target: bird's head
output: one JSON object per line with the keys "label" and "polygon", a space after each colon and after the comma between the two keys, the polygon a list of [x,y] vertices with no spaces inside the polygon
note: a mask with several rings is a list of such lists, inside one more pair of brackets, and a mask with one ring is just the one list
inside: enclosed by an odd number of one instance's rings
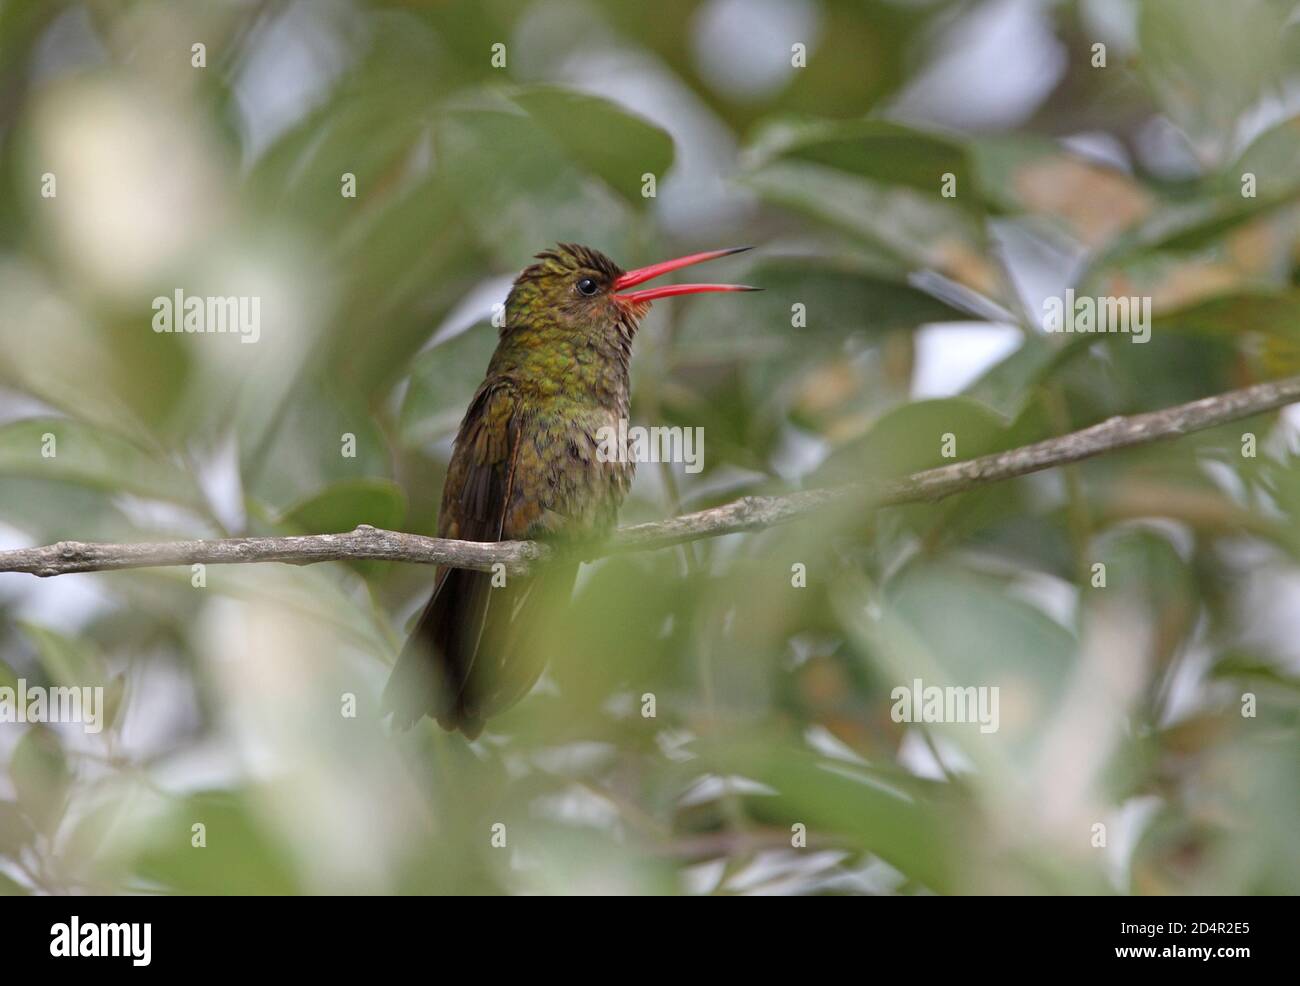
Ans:
{"label": "bird's head", "polygon": [[748,250],[744,247],[698,253],[626,272],[601,251],[575,244],[562,244],[538,254],[537,262],[524,270],[514,283],[506,304],[506,323],[501,334],[508,334],[513,326],[544,323],[553,328],[576,333],[613,333],[629,344],[639,322],[655,299],[694,293],[752,291],[760,289],[743,285],[721,284],[676,284],[633,290],[637,285],[684,267]]}

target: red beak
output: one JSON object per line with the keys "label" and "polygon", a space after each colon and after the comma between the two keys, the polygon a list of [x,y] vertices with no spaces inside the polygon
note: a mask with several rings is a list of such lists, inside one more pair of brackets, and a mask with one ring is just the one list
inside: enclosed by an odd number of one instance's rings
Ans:
{"label": "red beak", "polygon": [[687,284],[669,285],[621,294],[626,289],[682,268],[710,260],[731,255],[751,249],[750,247],[739,247],[693,254],[626,272],[614,282],[615,298],[623,302],[648,303],[656,299],[680,295],[711,292],[730,292],[763,290],[752,286],[725,284]]}

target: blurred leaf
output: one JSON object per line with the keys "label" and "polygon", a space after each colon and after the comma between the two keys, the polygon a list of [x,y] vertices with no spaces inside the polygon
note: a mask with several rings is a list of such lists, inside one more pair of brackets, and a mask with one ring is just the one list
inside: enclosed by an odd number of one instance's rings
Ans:
{"label": "blurred leaf", "polygon": [[630,683],[638,695],[658,684],[666,687],[683,668],[689,648],[690,602],[702,589],[701,581],[684,578],[665,579],[664,568],[624,558],[608,558],[599,563],[598,575],[577,588],[571,612],[591,615],[590,619],[558,619],[550,629],[554,642],[550,647],[555,656],[550,671],[575,708],[599,710],[616,688]]}
{"label": "blurred leaf", "polygon": [[[1163,331],[1157,318],[1148,344],[1135,344],[1131,335],[1112,334],[1088,337],[1093,341],[1087,357],[1069,361],[1059,367],[1055,379],[1061,383],[1072,428],[1086,427],[1110,416],[1155,410],[1225,391],[1241,383],[1232,342],[1212,336]],[[1204,435],[1187,437],[1174,444],[1151,444],[1131,453],[1122,451],[1093,459],[1085,468],[1094,473],[1116,467],[1128,468],[1131,461],[1158,463],[1167,469],[1169,458],[1185,459],[1189,450],[1207,441]]]}
{"label": "blurred leaf", "polygon": [[829,837],[832,842],[846,840],[865,851],[870,851],[931,891],[942,893],[952,890],[957,881],[958,854],[953,805],[941,799],[933,801],[925,797],[925,787],[904,774],[883,772],[846,761],[831,760],[796,749],[770,742],[743,746],[700,746],[700,765],[721,775],[738,775],[771,787],[775,793],[747,797],[746,802],[755,814],[781,824],[805,823],[811,843]]}
{"label": "blurred leaf", "polygon": [[1243,248],[1261,239],[1276,239],[1278,234],[1273,231],[1279,202],[1267,199],[1242,197],[1239,192],[1232,194],[1198,197],[1163,203],[1156,208],[1139,223],[1110,242],[1105,250],[1093,260],[1092,266],[1097,267],[1141,260],[1144,254],[1160,251],[1173,254],[1190,254],[1225,249],[1238,254],[1247,254]]}
{"label": "blurred leaf", "polygon": [[74,485],[55,480],[0,476],[0,503],[5,504],[5,523],[23,531],[32,544],[51,543],[69,537],[68,517],[77,517],[75,533],[77,540],[125,541],[140,537],[140,529],[127,519],[113,490]]}
{"label": "blurred leaf", "polygon": [[48,833],[56,826],[63,813],[65,800],[72,778],[57,734],[47,727],[35,725],[28,728],[15,747],[10,761],[9,772],[22,810],[37,828]]}
{"label": "blurred leaf", "polygon": [[[390,664],[394,656],[394,645],[388,632],[387,617],[377,612],[366,594],[356,592],[357,576],[345,566],[317,565],[296,567],[287,572],[269,572],[265,566],[229,565],[210,568],[207,573],[208,591],[252,602],[269,604],[303,616],[320,626],[329,627],[340,637],[386,664]],[[183,570],[175,577],[189,585],[189,575]]]}
{"label": "blurred leaf", "polygon": [[1235,199],[1204,198],[1164,205],[1141,224],[1116,240],[1097,263],[1114,263],[1125,258],[1156,250],[1187,252],[1212,247],[1226,235],[1261,215],[1272,211],[1274,207],[1271,203],[1239,197]]}
{"label": "blurred leaf", "polygon": [[[168,459],[150,453],[113,434],[78,421],[48,418],[30,418],[0,426],[0,476],[27,476],[80,484],[107,490],[131,492],[147,498],[169,500],[195,507],[201,505],[202,497],[188,473]],[[51,447],[55,454],[46,457],[42,452]],[[46,437],[53,436],[53,445]]]}
{"label": "blurred leaf", "polygon": [[[267,208],[292,211],[299,219],[334,230],[358,221],[386,201],[400,197],[409,180],[418,143],[429,134],[432,107],[450,69],[441,52],[441,39],[405,12],[371,17],[372,36],[367,54],[339,84],[326,101],[283,134],[256,162],[249,177],[250,192]],[[345,198],[341,193],[344,173],[356,177],[356,199]]]}
{"label": "blurred leaf", "polygon": [[[401,488],[389,480],[369,479],[355,479],[335,483],[291,508],[281,519],[281,525],[304,534],[349,532],[361,524],[388,530],[399,530],[403,528],[407,510],[406,496]],[[384,562],[349,560],[347,564],[364,575],[372,576],[383,570]]]}
{"label": "blurred leaf", "polygon": [[1009,418],[1018,416],[1032,398],[1036,388],[1057,367],[1091,344],[1093,340],[1084,334],[1068,337],[1064,344],[1056,345],[1046,336],[1036,334],[1027,336],[1016,350],[992,366],[966,388],[963,395],[984,405]]}
{"label": "blurred leaf", "polygon": [[[810,36],[798,39],[807,45],[807,66],[797,69],[790,65],[790,45],[765,45],[757,31],[751,44],[762,45],[751,59],[782,67],[782,74],[753,91],[747,86],[720,85],[714,72],[702,70],[700,48],[689,40],[704,19],[717,12],[700,0],[665,0],[655,5],[608,3],[600,6],[622,36],[645,48],[734,130],[742,133],[750,123],[771,112],[813,114],[835,119],[864,116],[909,79],[912,47],[921,42],[927,29],[951,7],[954,0],[942,0],[921,5],[878,0],[825,3],[816,8],[816,17],[808,24]],[[589,28],[591,8],[584,8],[560,26],[569,41]],[[752,49],[737,46],[735,57],[744,58]],[[573,42],[577,52],[585,49]]]}
{"label": "blurred leaf", "polygon": [[878,670],[887,688],[911,688],[916,678],[925,686],[998,689],[998,730],[986,733],[974,719],[957,724],[926,724],[927,728],[958,744],[979,766],[980,784],[996,784],[1004,771],[1017,769],[1033,758],[1044,730],[1058,711],[1078,650],[1072,634],[1031,603],[1017,596],[1007,580],[948,561],[920,559],[891,581],[873,607],[878,616],[869,618],[860,587],[844,586],[836,602],[869,662]]}
{"label": "blurred leaf", "polygon": [[368,479],[356,479],[335,483],[287,511],[281,521],[303,533],[337,533],[350,531],[363,524],[383,529],[400,529],[405,516],[406,508],[405,496],[400,487],[388,480]]}
{"label": "blurred leaf", "polygon": [[1242,0],[1228,5],[1215,0],[1142,0],[1139,17],[1142,68],[1156,97],[1169,117],[1186,132],[1199,152],[1220,157],[1230,144],[1238,119],[1261,97],[1267,85],[1278,80],[1287,38],[1286,15],[1279,5],[1262,0]]}
{"label": "blurred leaf", "polygon": [[456,431],[471,399],[483,377],[498,338],[496,329],[489,324],[480,323],[426,350],[417,357],[412,367],[410,381],[401,409],[399,426],[403,444],[408,448],[424,446],[445,438]]}
{"label": "blurred leaf", "polygon": [[42,664],[51,680],[58,685],[66,687],[92,687],[103,686],[107,680],[107,671],[99,654],[86,642],[29,622],[21,622],[20,627],[36,647]]}
{"label": "blurred leaf", "polygon": [[300,379],[261,444],[241,447],[242,476],[246,493],[257,502],[271,507],[273,514],[287,510],[333,484],[385,476],[391,471],[392,459],[386,436],[369,407],[350,387],[333,386],[315,377]]}
{"label": "blurred leaf", "polygon": [[[1267,340],[1272,346],[1283,347],[1290,351],[1293,362],[1273,363],[1270,368],[1282,373],[1300,363],[1295,357],[1300,344],[1300,288],[1280,291],[1243,292],[1209,299],[1163,314],[1158,323],[1162,330],[1197,333],[1257,346]],[[1284,348],[1272,349],[1272,355],[1282,357]],[[1256,334],[1258,338],[1251,340],[1249,334]]]}
{"label": "blurred leaf", "polygon": [[[818,483],[832,485],[837,481],[848,481],[865,476],[880,480],[898,477],[954,461],[970,459],[1009,446],[1009,422],[981,403],[965,397],[916,401],[902,405],[882,415],[862,438],[835,451],[825,465]],[[943,455],[950,434],[955,457]]]}
{"label": "blurred leaf", "polygon": [[[745,164],[750,170],[782,158],[818,164],[885,184],[908,186],[938,199],[950,199],[953,203],[977,210],[981,207],[965,147],[954,139],[884,120],[860,120],[838,121],[809,119],[770,122],[753,137],[746,152]],[[953,196],[942,194],[951,175]]]}
{"label": "blurred leaf", "polygon": [[0,854],[14,856],[35,837],[35,832],[26,816],[22,812],[18,804],[7,800],[0,800]]}
{"label": "blurred leaf", "polygon": [[121,880],[126,875],[135,841],[142,835],[137,827],[142,802],[153,807],[152,799],[157,796],[148,790],[147,781],[139,779],[121,784],[107,785],[111,793],[88,809],[83,808],[71,830],[60,842],[61,863],[76,873],[87,873],[92,880]]}
{"label": "blurred leaf", "polygon": [[104,686],[102,716],[102,728],[110,728],[118,725],[120,715],[123,709],[126,697],[128,682],[127,675],[123,672],[111,676]]}
{"label": "blurred leaf", "polygon": [[628,207],[603,183],[594,182],[569,160],[562,145],[533,119],[482,94],[439,114],[434,147],[441,163],[438,182],[458,205],[461,219],[475,240],[508,269],[519,270],[521,260],[557,242],[582,242],[618,258],[632,256],[634,222]]}
{"label": "blurred leaf", "polygon": [[[1133,250],[1123,247],[1112,254],[1102,254],[1080,281],[1076,294],[1083,296],[1149,299],[1152,312],[1157,317],[1223,295],[1270,290],[1276,280],[1275,274],[1264,267],[1271,243],[1277,238],[1267,228],[1248,223],[1232,231],[1228,236],[1194,252],[1175,250]],[[1153,333],[1160,334],[1160,327],[1153,327]]]}
{"label": "blurred leaf", "polygon": [[[406,194],[391,196],[341,244],[339,290],[343,293],[328,354],[331,367],[350,388],[363,395],[372,395],[406,374],[409,360],[435,330],[438,324],[488,270],[489,256],[468,237],[451,190],[437,173],[423,180]],[[430,236],[430,230],[446,230],[442,235]],[[357,346],[358,337],[367,340],[365,346]]]}
{"label": "blurred leaf", "polygon": [[[0,295],[6,298],[0,313],[0,351],[7,353],[0,365],[0,383],[36,398],[73,419],[141,444],[167,436],[173,426],[172,411],[191,383],[192,352],[141,327],[140,310],[123,310],[103,302],[92,309],[78,297],[78,291],[56,282],[30,262],[15,262],[0,256]],[[139,299],[140,309],[148,311],[147,300]],[[149,386],[138,386],[140,380],[149,380]]]}
{"label": "blurred leaf", "polygon": [[0,659],[0,688],[9,688],[16,689],[18,686],[18,676],[6,662]]}
{"label": "blurred leaf", "polygon": [[1046,217],[1077,241],[1092,248],[1103,244],[1147,217],[1157,204],[1151,193],[1132,177],[1120,171],[1084,159],[1063,149],[1058,143],[1039,137],[1011,135],[979,138],[970,144],[981,191],[991,207],[1011,214],[1022,213]]}
{"label": "blurred leaf", "polygon": [[[1039,693],[1038,713],[1047,713],[1046,701],[1063,686],[1077,647],[1070,633],[1039,608],[1007,592],[1007,586],[982,574],[951,565],[917,564],[889,584],[886,606],[890,616],[903,619],[928,646],[929,653],[941,662],[949,683],[1006,683],[1006,692],[1031,681]],[[945,614],[942,620],[933,619],[935,613]]]}
{"label": "blurred leaf", "polygon": [[893,257],[899,278],[910,271],[930,268],[987,298],[1000,299],[1005,289],[997,266],[987,258],[983,226],[950,200],[937,199],[905,186],[890,185],[821,165],[779,160],[747,173],[740,180],[764,199],[800,212],[820,223],[860,238],[864,243],[881,248]]}
{"label": "blurred leaf", "polygon": [[1240,651],[1230,651],[1218,656],[1209,672],[1214,678],[1251,683],[1257,685],[1262,684],[1282,687],[1294,693],[1300,694],[1300,678],[1252,654]]}
{"label": "blurred leaf", "polygon": [[1260,201],[1275,208],[1278,202],[1292,200],[1300,191],[1300,116],[1292,116],[1260,134],[1246,147],[1233,165],[1225,169],[1222,178],[1224,194],[1241,198],[1243,189],[1242,178],[1247,173],[1255,175],[1255,191]]}
{"label": "blurred leaf", "polygon": [[637,207],[645,207],[650,200],[642,196],[643,174],[649,173],[661,180],[673,162],[673,143],[668,134],[655,125],[607,100],[554,86],[533,86],[511,92],[511,98],[554,136],[573,159],[587,171],[598,176]]}
{"label": "blurred leaf", "polygon": [[[906,283],[859,269],[851,262],[832,257],[823,259],[780,259],[761,262],[743,275],[747,281],[761,285],[764,293],[745,299],[743,311],[734,305],[694,305],[682,312],[680,327],[674,336],[673,359],[680,365],[721,362],[726,360],[775,361],[788,378],[791,360],[843,359],[843,344],[853,333],[866,332],[876,344],[890,331],[915,328],[923,323],[973,319],[971,314]],[[802,306],[803,326],[793,326],[795,304]]]}
{"label": "blurred leaf", "polygon": [[[300,893],[287,857],[287,848],[273,840],[259,821],[245,792],[208,791],[179,800],[140,857],[137,865],[143,878],[156,881],[174,893],[216,895],[272,894],[280,895]],[[192,846],[192,826],[201,823],[205,828],[206,847]]]}
{"label": "blurred leaf", "polygon": [[[1137,608],[1149,623],[1152,635],[1151,647],[1160,667],[1164,666],[1189,639],[1200,611],[1195,580],[1189,568],[1165,535],[1147,530],[1121,530],[1102,540],[1091,560],[1105,564],[1107,598],[1116,597]],[[1098,606],[1102,597],[1094,596],[1091,600]]]}

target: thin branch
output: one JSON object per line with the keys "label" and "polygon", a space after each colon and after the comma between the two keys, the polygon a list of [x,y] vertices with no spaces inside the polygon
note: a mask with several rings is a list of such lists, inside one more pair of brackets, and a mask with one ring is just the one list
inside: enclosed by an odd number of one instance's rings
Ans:
{"label": "thin branch", "polygon": [[[770,497],[749,496],[726,504],[663,521],[620,528],[592,556],[651,550],[699,539],[779,525],[847,500],[858,501],[866,508],[935,501],[954,494],[1109,452],[1182,435],[1270,411],[1300,400],[1300,376],[1259,384],[1155,412],[1114,418],[1085,429],[1015,449],[935,468],[885,483],[862,483]],[[512,574],[522,573],[553,554],[550,545],[528,541],[485,543],[432,538],[362,526],[348,533],[283,537],[262,537],[119,544],[66,541],[43,547],[0,551],[0,572],[20,572],[45,577],[63,574],[161,566],[271,562],[301,564],[354,559],[402,561],[490,571],[499,562]]]}

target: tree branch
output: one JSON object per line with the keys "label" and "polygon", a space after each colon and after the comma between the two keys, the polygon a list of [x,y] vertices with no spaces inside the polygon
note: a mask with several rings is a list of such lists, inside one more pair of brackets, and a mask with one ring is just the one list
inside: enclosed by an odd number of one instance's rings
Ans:
{"label": "tree branch", "polygon": [[[599,548],[598,555],[657,549],[697,539],[764,528],[785,523],[841,501],[857,499],[867,508],[937,500],[960,492],[1113,451],[1205,429],[1272,410],[1300,400],[1300,376],[1260,384],[1154,412],[1114,418],[1082,430],[1015,449],[936,468],[884,483],[863,483],[770,497],[754,496],[664,521],[620,528]],[[489,571],[499,562],[512,574],[520,574],[551,556],[553,548],[532,540],[490,543],[451,540],[383,530],[364,525],[348,533],[284,537],[263,537],[120,544],[66,541],[42,547],[0,551],[0,572],[20,572],[44,577],[72,573],[161,566],[271,562],[298,564],[355,559],[404,561]]]}

